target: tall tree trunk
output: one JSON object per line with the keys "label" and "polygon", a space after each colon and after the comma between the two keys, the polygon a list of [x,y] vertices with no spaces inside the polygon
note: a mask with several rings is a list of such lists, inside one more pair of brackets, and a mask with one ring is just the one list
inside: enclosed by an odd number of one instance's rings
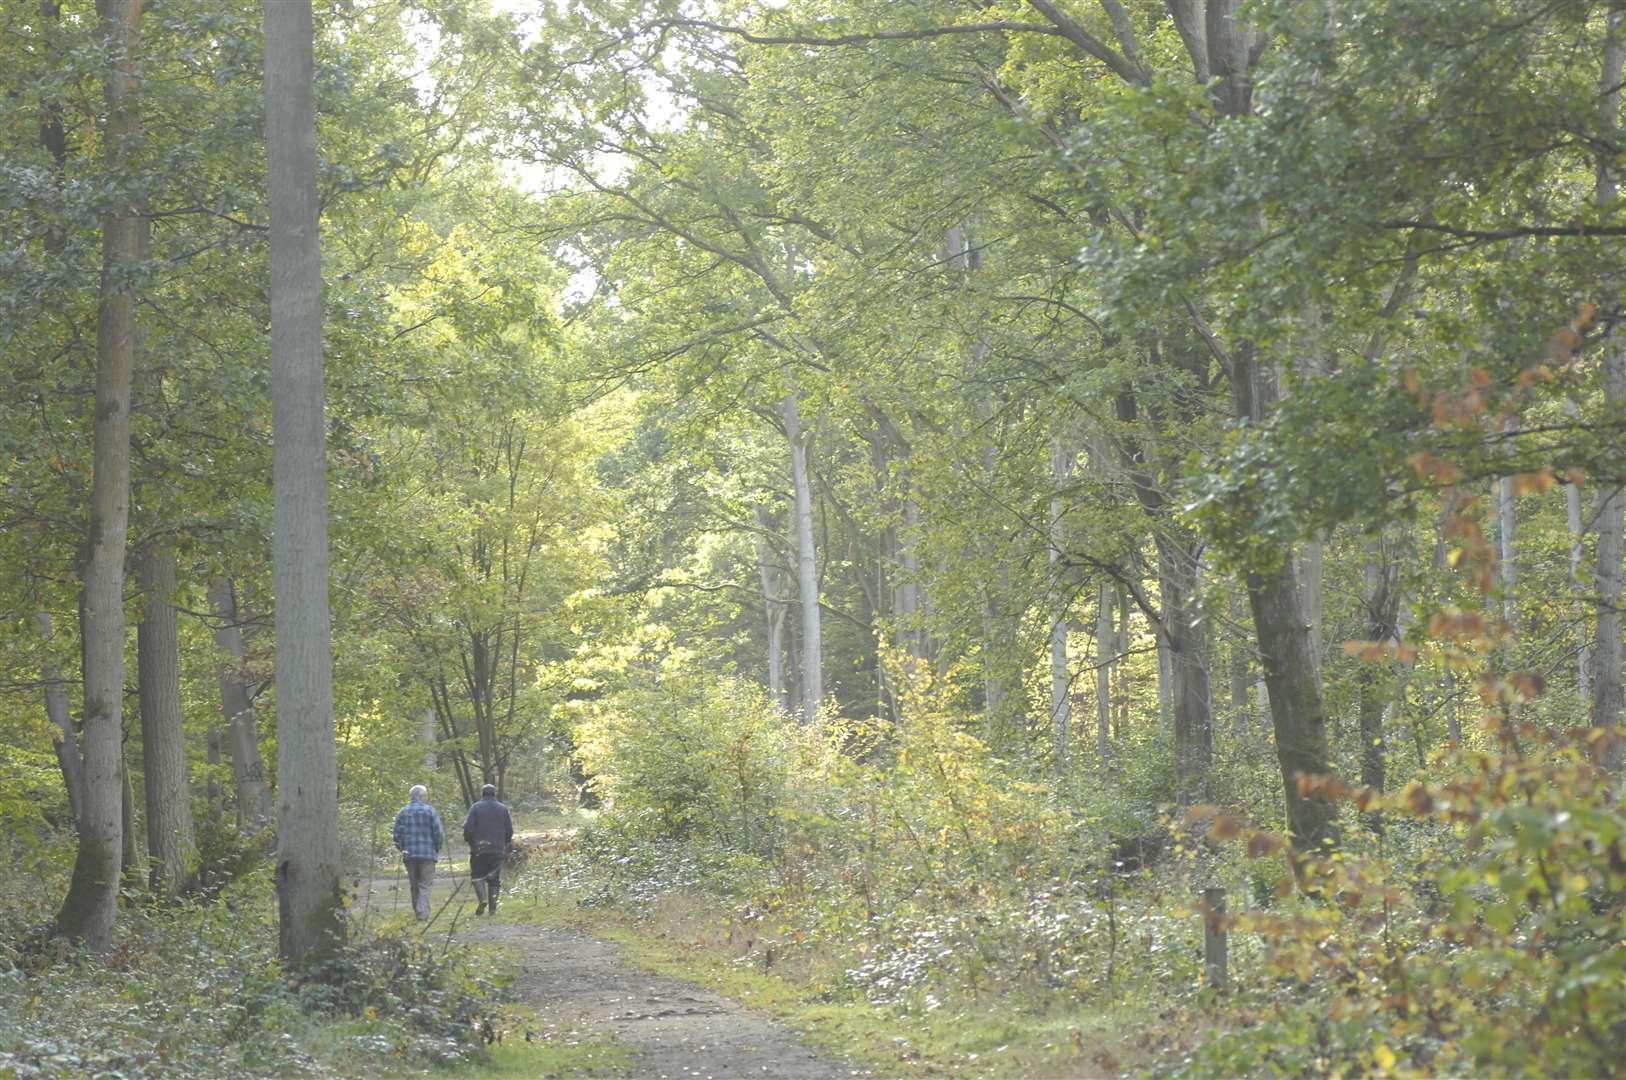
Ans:
{"label": "tall tree trunk", "polygon": [[921,569],[918,553],[920,514],[918,500],[911,491],[906,491],[903,501],[903,525],[899,538],[900,581],[895,602],[899,619],[904,625],[904,645],[909,656],[922,660],[931,660],[932,652],[926,618],[928,608],[926,592],[921,581]]}
{"label": "tall tree trunk", "polygon": [[[1564,488],[1566,507],[1566,519],[1570,540],[1568,577],[1572,594],[1577,597],[1582,596],[1581,569],[1584,558],[1585,526],[1583,521],[1581,491],[1578,484],[1566,483]],[[1590,675],[1592,664],[1591,637],[1587,619],[1582,618],[1578,623],[1576,636],[1577,640],[1576,665],[1578,699],[1582,709],[1591,711],[1591,696]],[[1566,400],[1567,414],[1573,418],[1579,414],[1574,400]]]}
{"label": "tall tree trunk", "polygon": [[1118,629],[1116,655],[1126,661],[1117,668],[1116,711],[1112,735],[1115,740],[1121,739],[1128,730],[1129,724],[1132,684],[1129,665],[1127,661],[1132,643],[1132,631],[1131,622],[1133,609],[1126,586],[1120,585],[1117,590]]}
{"label": "tall tree trunk", "polygon": [[768,682],[771,696],[780,707],[788,709],[789,705],[784,672],[784,638],[787,608],[782,592],[781,572],[768,537],[774,533],[772,517],[768,507],[758,504],[754,509],[758,532],[755,545],[760,580],[764,601]]}
{"label": "tall tree trunk", "polygon": [[208,587],[208,599],[212,618],[217,622],[212,636],[218,652],[218,677],[227,751],[232,761],[237,823],[239,828],[251,833],[260,831],[272,820],[272,799],[264,770],[251,694],[252,681],[245,669],[246,648],[242,625],[243,614],[237,604],[235,586],[229,579],[217,578]]}
{"label": "tall tree trunk", "polygon": [[278,883],[281,956],[295,966],[308,967],[331,957],[344,938],[340,867],[329,609],[321,282],[313,93],[313,26],[310,0],[265,0],[265,105],[270,204],[274,521],[274,568],[279,786]]}
{"label": "tall tree trunk", "polygon": [[[1626,556],[1626,488],[1613,486],[1600,489],[1595,517],[1597,532],[1595,580],[1597,584],[1596,633],[1592,685],[1592,722],[1594,726],[1616,726],[1621,723],[1623,703],[1622,677],[1626,654],[1623,648],[1621,615],[1623,560]],[[1612,133],[1618,130],[1620,89],[1626,64],[1626,39],[1622,39],[1623,15],[1616,13],[1609,16],[1602,76],[1604,129]],[[1626,342],[1617,331],[1604,343],[1602,359],[1604,398],[1616,416],[1626,405]],[[1596,194],[1599,205],[1610,206],[1619,194],[1612,156],[1599,161],[1596,177]],[[1626,762],[1626,746],[1616,740],[1604,756],[1604,765],[1618,774]]]}
{"label": "tall tree trunk", "polygon": [[1310,636],[1310,646],[1312,654],[1316,659],[1316,678],[1320,681],[1323,660],[1324,582],[1324,565],[1325,541],[1318,536],[1304,544],[1302,549],[1297,553],[1299,575],[1305,616]]}
{"label": "tall tree trunk", "polygon": [[121,844],[121,873],[122,887],[134,891],[145,887],[140,871],[145,861],[141,847],[141,838],[132,779],[128,764],[127,752],[121,741],[119,785],[120,794]]}
{"label": "tall tree trunk", "polygon": [[[1318,677],[1319,665],[1301,599],[1302,591],[1290,553],[1285,553],[1278,564],[1250,569],[1246,576],[1250,607],[1257,633],[1285,797],[1289,828],[1295,851],[1314,851],[1338,845],[1339,835],[1337,806],[1328,800],[1300,793],[1299,779],[1332,773],[1324,702]],[[1230,351],[1234,413],[1240,421],[1258,422],[1272,402],[1273,390],[1269,380],[1260,377],[1251,344],[1241,342]],[[1211,41],[1215,25],[1209,27]]]}
{"label": "tall tree trunk", "polygon": [[[1250,700],[1249,655],[1246,643],[1239,628],[1230,641],[1230,703],[1233,715],[1233,734],[1239,741],[1248,739],[1250,735],[1252,704]],[[1241,598],[1233,593],[1231,601],[1231,620],[1240,628],[1243,618]]]}
{"label": "tall tree trunk", "polygon": [[1097,588],[1096,631],[1096,708],[1097,714],[1096,737],[1098,756],[1103,767],[1111,760],[1112,686],[1115,659],[1118,654],[1118,644],[1114,626],[1114,607],[1116,596],[1112,582],[1103,577]]}
{"label": "tall tree trunk", "polygon": [[1173,709],[1173,674],[1169,644],[1165,635],[1160,632],[1155,635],[1155,649],[1159,719],[1160,725],[1172,725]]}
{"label": "tall tree trunk", "polygon": [[[134,205],[120,205],[102,218],[102,267],[98,315],[92,494],[83,569],[82,626],[84,705],[82,714],[85,785],[73,878],[56,922],[60,931],[97,952],[110,947],[116,915],[124,835],[121,810],[122,776],[122,706],[125,638],[123,575],[129,503],[130,403],[135,344],[134,267],[139,251],[139,216]],[[140,129],[134,101],[142,0],[98,0],[97,9],[111,59],[104,86],[108,112],[104,140],[104,159],[110,176],[126,173]]]}
{"label": "tall tree trunk", "polygon": [[1502,593],[1501,616],[1510,627],[1517,627],[1517,610],[1516,593],[1518,574],[1517,566],[1516,505],[1513,476],[1503,476],[1495,484],[1495,499],[1497,522],[1498,566]]}
{"label": "tall tree trunk", "polygon": [[1164,641],[1168,667],[1169,695],[1175,740],[1177,802],[1183,807],[1208,798],[1212,758],[1212,730],[1208,625],[1197,603],[1201,584],[1201,566],[1195,551],[1198,538],[1182,530],[1179,538],[1163,531],[1155,538],[1159,561],[1159,586],[1162,603],[1161,637]]}
{"label": "tall tree trunk", "polygon": [[149,552],[141,559],[139,575],[145,602],[137,632],[138,678],[151,887],[158,895],[172,895],[185,885],[194,842],[180,695],[178,627],[174,598],[177,587],[177,560],[174,548],[164,545]]}
{"label": "tall tree trunk", "polygon": [[425,706],[420,719],[419,728],[419,742],[423,749],[425,770],[431,773],[438,771],[437,739],[434,708]]}
{"label": "tall tree trunk", "polygon": [[[1365,561],[1363,606],[1365,610],[1367,641],[1399,643],[1399,611],[1402,594],[1400,583],[1401,561],[1394,545],[1383,536],[1374,543]],[[1388,682],[1384,665],[1370,661],[1362,665],[1358,678],[1358,711],[1361,746],[1361,780],[1364,785],[1381,792],[1386,786],[1386,734],[1384,729],[1390,695],[1384,692]],[[1370,827],[1377,827],[1378,819],[1374,816],[1367,818]]]}
{"label": "tall tree trunk", "polygon": [[1072,469],[1072,459],[1059,438],[1052,441],[1052,481],[1058,490],[1050,500],[1048,559],[1051,596],[1050,657],[1050,709],[1054,759],[1057,772],[1064,775],[1068,770],[1072,715],[1067,653],[1069,624],[1067,591],[1061,578],[1062,554],[1065,543],[1063,521],[1064,503],[1059,490],[1068,480]]}
{"label": "tall tree trunk", "polygon": [[798,591],[802,612],[801,661],[803,690],[801,704],[804,719],[809,723],[816,719],[823,701],[821,627],[817,565],[812,516],[811,478],[809,464],[811,434],[802,428],[797,395],[793,393],[784,398],[782,416],[790,451],[798,561]]}

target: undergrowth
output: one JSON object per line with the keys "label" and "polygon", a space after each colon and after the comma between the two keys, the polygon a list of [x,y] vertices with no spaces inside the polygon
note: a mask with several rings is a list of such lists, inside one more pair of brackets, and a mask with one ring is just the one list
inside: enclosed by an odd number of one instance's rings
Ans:
{"label": "undergrowth", "polygon": [[[931,1070],[1000,1075],[1517,1075],[1556,1066],[1566,1075],[1611,1075],[1626,1028],[1626,814],[1600,759],[1600,732],[1563,732],[1512,719],[1533,696],[1514,678],[1488,682],[1485,735],[1433,759],[1430,772],[1388,795],[1309,777],[1310,795],[1343,804],[1344,846],[1331,858],[1294,858],[1280,832],[1268,774],[1250,783],[1247,762],[1230,763],[1229,804],[1177,814],[1150,793],[1125,799],[1126,775],[1042,782],[992,755],[945,692],[922,673],[899,673],[906,690],[901,721],[791,726],[752,687],[669,680],[654,715],[631,713],[649,698],[609,703],[584,725],[582,743],[610,798],[596,824],[520,883],[546,909],[620,935],[649,963],[701,975],[737,996],[782,1012],[889,1073]],[[1203,955],[1204,923],[1229,932],[1228,979],[1210,987]],[[1201,891],[1218,887],[1229,897],[1224,916],[1199,905]]]}
{"label": "undergrowth", "polygon": [[276,957],[277,937],[269,877],[263,867],[210,890],[218,899],[165,907],[145,906],[133,895],[121,917],[111,952],[89,958],[51,936],[44,901],[7,896],[5,941],[0,946],[0,1076],[20,1079],[92,1076],[153,1077],[321,1077],[390,1076],[486,1062],[482,1030],[501,1023],[500,988],[488,975],[476,974],[464,956],[404,928],[358,932],[329,966],[297,980],[288,976]]}

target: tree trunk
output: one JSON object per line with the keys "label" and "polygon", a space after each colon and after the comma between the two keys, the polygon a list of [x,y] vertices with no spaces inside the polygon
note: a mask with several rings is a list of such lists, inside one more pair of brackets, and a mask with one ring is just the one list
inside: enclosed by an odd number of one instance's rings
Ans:
{"label": "tree trunk", "polygon": [[[1573,596],[1582,596],[1581,569],[1584,558],[1585,528],[1582,513],[1581,489],[1576,483],[1565,483],[1566,519],[1570,538],[1569,561],[1569,582]],[[1592,661],[1591,636],[1587,620],[1583,618],[1578,621],[1576,664],[1578,700],[1583,710],[1590,710],[1592,702],[1590,680]],[[1578,409],[1573,399],[1566,402],[1568,416],[1578,416]]]}
{"label": "tree trunk", "polygon": [[[110,948],[117,907],[123,842],[122,793],[122,706],[125,638],[123,575],[129,503],[130,404],[135,342],[133,267],[139,253],[139,217],[133,205],[121,205],[107,213],[102,222],[103,257],[98,312],[92,495],[83,568],[82,629],[84,704],[82,715],[85,785],[72,881],[56,922],[60,931],[96,952]],[[108,112],[103,144],[108,174],[123,175],[139,128],[134,102],[142,0],[98,0],[97,8],[111,61],[104,85]]]}
{"label": "tree trunk", "polygon": [[424,768],[431,773],[438,771],[437,739],[434,708],[426,707],[423,711],[419,726],[419,740],[424,752]]}
{"label": "tree trunk", "polygon": [[178,629],[174,598],[177,588],[177,561],[174,549],[165,545],[147,553],[139,563],[144,606],[137,632],[139,695],[151,889],[160,896],[172,896],[186,884],[189,863],[195,850],[180,696]]}
{"label": "tree trunk", "polygon": [[1323,661],[1324,581],[1324,542],[1319,536],[1305,543],[1298,555],[1299,574],[1305,616],[1310,636],[1311,651],[1316,660],[1316,678],[1320,681]]}
{"label": "tree trunk", "polygon": [[237,823],[240,829],[254,834],[270,823],[272,811],[272,798],[265,776],[251,694],[252,680],[245,671],[246,648],[235,588],[231,581],[222,578],[212,581],[207,592],[211,615],[215,619],[214,642],[219,653],[218,676],[227,751],[232,761]]}
{"label": "tree trunk", "polygon": [[[1285,795],[1288,823],[1294,847],[1299,852],[1316,851],[1339,844],[1338,807],[1329,801],[1299,793],[1299,779],[1332,773],[1324,705],[1309,623],[1301,604],[1302,592],[1290,553],[1285,553],[1278,564],[1251,569],[1247,574],[1249,601],[1259,641],[1261,661]],[[1230,352],[1234,415],[1243,422],[1257,422],[1272,402],[1273,392],[1268,381],[1260,377],[1250,343],[1240,343]]]}
{"label": "tree trunk", "polygon": [[[1230,643],[1230,702],[1233,715],[1233,736],[1240,741],[1250,738],[1252,703],[1250,699],[1250,667],[1248,650],[1240,629],[1234,633]],[[1231,619],[1239,627],[1244,617],[1239,598],[1234,593],[1231,602]]]}
{"label": "tree trunk", "polygon": [[1513,476],[1505,476],[1498,479],[1495,489],[1498,549],[1498,563],[1502,593],[1501,615],[1509,627],[1517,628],[1516,586],[1518,576],[1516,546],[1516,504]]}
{"label": "tree trunk", "polygon": [[47,653],[41,670],[47,716],[52,726],[52,736],[56,755],[73,816],[77,823],[81,813],[84,785],[82,752],[72,718],[67,693],[60,671],[48,653],[53,633],[52,621],[49,613],[42,610],[36,615]]}
{"label": "tree trunk", "polygon": [[759,505],[754,508],[758,532],[755,546],[764,601],[766,636],[767,670],[770,693],[774,701],[782,708],[788,709],[789,704],[784,672],[784,638],[787,608],[782,592],[781,570],[774,558],[773,549],[767,538],[774,532],[771,513],[766,506]]}
{"label": "tree trunk", "polygon": [[801,659],[803,688],[801,705],[804,721],[815,721],[823,701],[821,629],[816,553],[814,541],[809,456],[811,434],[802,429],[797,396],[793,392],[783,401],[782,412],[791,458],[798,559],[798,591],[802,612]]}
{"label": "tree trunk", "polygon": [[145,861],[141,848],[140,833],[134,790],[126,753],[121,739],[119,784],[120,794],[121,843],[121,879],[124,887],[133,891],[143,888],[145,884],[141,878],[140,870]]}
{"label": "tree trunk", "polygon": [[1157,664],[1157,685],[1159,716],[1160,725],[1172,725],[1173,709],[1173,674],[1169,644],[1165,635],[1160,632],[1155,635],[1155,653]]}
{"label": "tree trunk", "polygon": [[278,884],[281,955],[293,966],[309,967],[331,957],[343,940],[329,610],[321,282],[313,93],[313,27],[310,0],[265,0],[265,105],[270,204],[274,521],[274,566],[279,789]]}
{"label": "tree trunk", "polygon": [[[1402,594],[1400,583],[1401,559],[1386,538],[1380,537],[1369,553],[1364,566],[1365,591],[1362,601],[1367,617],[1366,636],[1369,641],[1398,643],[1400,636],[1399,611]],[[1384,692],[1388,682],[1384,666],[1376,662],[1363,663],[1358,678],[1358,711],[1361,746],[1361,783],[1382,793],[1386,784],[1386,745],[1385,720],[1391,695]],[[1367,819],[1369,827],[1378,827],[1378,820],[1374,814]]]}
{"label": "tree trunk", "polygon": [[[1614,486],[1601,489],[1598,496],[1596,561],[1597,607],[1592,689],[1592,722],[1594,726],[1619,726],[1623,707],[1623,650],[1621,613],[1623,560],[1626,556],[1626,488]],[[1626,43],[1622,34],[1623,15],[1609,15],[1602,77],[1604,128],[1611,133],[1618,129],[1619,93],[1626,62]],[[1616,331],[1603,345],[1602,358],[1604,396],[1614,416],[1626,407],[1626,343]],[[1596,197],[1599,205],[1610,206],[1618,196],[1618,181],[1613,171],[1613,158],[1604,158],[1597,167]],[[1626,762],[1626,746],[1616,739],[1604,756],[1604,765],[1618,774]]]}
{"label": "tree trunk", "polygon": [[1131,628],[1132,606],[1126,587],[1121,585],[1117,589],[1118,626],[1116,655],[1125,660],[1117,669],[1116,714],[1112,735],[1116,741],[1128,731],[1132,688],[1129,666],[1127,662],[1132,642]]}
{"label": "tree trunk", "polygon": [[1155,539],[1159,560],[1159,586],[1162,603],[1162,637],[1168,664],[1169,696],[1175,739],[1177,802],[1183,807],[1208,798],[1212,761],[1212,724],[1210,689],[1208,624],[1197,604],[1201,583],[1201,567],[1195,552],[1197,537],[1185,532],[1178,538],[1163,530]]}
{"label": "tree trunk", "polygon": [[1110,760],[1112,717],[1112,678],[1117,649],[1117,641],[1114,625],[1115,591],[1111,582],[1103,577],[1097,587],[1096,636],[1096,700],[1097,722],[1096,740],[1099,760],[1104,767]]}
{"label": "tree trunk", "polygon": [[1054,758],[1057,772],[1063,775],[1067,772],[1071,737],[1071,707],[1067,652],[1069,623],[1067,592],[1060,573],[1065,537],[1063,527],[1064,503],[1058,490],[1071,474],[1072,460],[1059,439],[1054,439],[1052,450],[1052,479],[1058,491],[1050,500],[1048,558],[1051,595],[1050,658],[1050,708]]}

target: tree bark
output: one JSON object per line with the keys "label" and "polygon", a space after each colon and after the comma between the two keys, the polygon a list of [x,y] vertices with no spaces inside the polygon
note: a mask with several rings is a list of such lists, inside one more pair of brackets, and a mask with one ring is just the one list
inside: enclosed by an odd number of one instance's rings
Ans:
{"label": "tree bark", "polygon": [[1518,577],[1516,523],[1516,505],[1513,476],[1503,476],[1496,481],[1495,496],[1497,524],[1498,562],[1500,584],[1502,591],[1501,615],[1508,626],[1517,628],[1516,590]]}
{"label": "tree bark", "polygon": [[[1238,630],[1233,634],[1230,644],[1230,702],[1233,715],[1233,736],[1240,741],[1250,737],[1252,703],[1250,699],[1250,672],[1249,653],[1242,633]],[[1231,601],[1231,619],[1240,626],[1243,616],[1241,599],[1233,593]]]}
{"label": "tree bark", "polygon": [[142,752],[151,888],[160,896],[174,895],[187,881],[194,840],[180,695],[178,627],[174,597],[177,587],[177,559],[173,547],[161,546],[141,557],[140,581],[144,597],[143,615],[137,629],[139,705],[142,735]]}
{"label": "tree bark", "polygon": [[1058,491],[1072,473],[1072,457],[1056,438],[1052,447],[1052,481],[1058,490],[1050,500],[1048,559],[1052,609],[1049,640],[1050,650],[1050,707],[1054,760],[1058,774],[1064,775],[1068,772],[1072,714],[1067,652],[1069,627],[1067,590],[1060,574],[1065,538],[1063,524],[1064,503]]}
{"label": "tree bark", "polygon": [[1208,625],[1197,603],[1201,582],[1201,567],[1195,552],[1197,538],[1183,530],[1178,538],[1165,531],[1156,536],[1159,565],[1159,586],[1162,603],[1162,622],[1160,638],[1164,641],[1170,687],[1169,696],[1175,739],[1177,802],[1183,807],[1208,798],[1212,758],[1212,730]]}
{"label": "tree bark", "polygon": [[[1580,486],[1574,483],[1565,483],[1566,520],[1570,539],[1568,578],[1572,593],[1577,597],[1582,596],[1581,569],[1584,559],[1585,530]],[[1592,665],[1591,637],[1587,619],[1579,619],[1576,636],[1577,640],[1576,665],[1578,700],[1582,709],[1590,712],[1591,700],[1590,672]],[[1566,411],[1572,419],[1579,414],[1574,399],[1566,401]]]}
{"label": "tree bark", "polygon": [[[1332,773],[1324,704],[1309,624],[1301,604],[1302,592],[1291,555],[1286,552],[1278,564],[1250,569],[1246,576],[1250,608],[1255,623],[1286,802],[1288,824],[1295,851],[1318,851],[1339,844],[1338,807],[1329,801],[1299,792],[1300,779]],[[1271,403],[1272,389],[1258,374],[1250,343],[1240,343],[1230,351],[1234,415],[1244,422],[1256,422]]]}
{"label": "tree bark", "polygon": [[1103,578],[1097,587],[1096,636],[1096,738],[1098,757],[1104,767],[1111,758],[1112,701],[1112,685],[1117,649],[1117,640],[1114,624],[1115,591],[1111,582]]}
{"label": "tree bark", "polygon": [[[1614,727],[1621,723],[1623,700],[1622,676],[1626,653],[1623,648],[1621,615],[1623,560],[1626,556],[1626,488],[1614,486],[1599,490],[1596,517],[1596,636],[1592,683],[1592,725]],[[1618,130],[1620,89],[1626,62],[1626,42],[1622,35],[1623,15],[1609,15],[1602,76],[1603,130],[1612,133]],[[1626,405],[1626,343],[1616,330],[1604,344],[1602,362],[1604,399],[1617,416]],[[1619,192],[1612,157],[1601,159],[1596,172],[1596,194],[1599,205],[1612,205]],[[1603,756],[1604,766],[1619,774],[1626,763],[1626,746],[1616,739]]]}
{"label": "tree bark", "polygon": [[313,93],[314,37],[310,0],[265,0],[265,102],[270,204],[274,526],[273,565],[275,605],[279,796],[277,872],[281,955],[293,966],[310,967],[332,956],[345,937],[340,874],[328,584],[327,505],[324,442],[323,327]]}
{"label": "tree bark", "polygon": [[[1367,619],[1366,639],[1375,642],[1398,642],[1400,635],[1398,615],[1402,596],[1400,581],[1401,561],[1388,538],[1379,537],[1368,554],[1363,571],[1365,588],[1362,600]],[[1363,663],[1358,679],[1358,715],[1361,746],[1361,783],[1380,792],[1386,786],[1386,734],[1384,728],[1390,696],[1384,692],[1387,681],[1383,666],[1374,662]],[[1374,816],[1367,819],[1370,826],[1378,826]]]}
{"label": "tree bark", "polygon": [[781,571],[767,537],[774,532],[771,514],[767,506],[757,505],[754,509],[758,532],[755,546],[764,601],[768,682],[771,696],[780,707],[788,709],[789,705],[784,672],[784,639],[787,608],[782,592]]}
{"label": "tree bark", "polygon": [[802,428],[797,395],[793,393],[784,398],[782,416],[790,451],[798,561],[798,591],[802,614],[801,656],[802,678],[802,713],[806,723],[816,720],[823,701],[821,628],[816,553],[813,530],[809,455],[811,435]]}
{"label": "tree bark", "polygon": [[254,834],[270,823],[272,815],[272,797],[265,775],[251,693],[253,681],[245,671],[246,646],[234,583],[227,579],[220,578],[211,582],[207,592],[211,613],[216,623],[213,636],[218,653],[218,677],[227,751],[232,763],[237,823],[240,829]]}
{"label": "tree bark", "polygon": [[[139,217],[135,206],[125,203],[108,212],[102,220],[102,265],[98,317],[92,493],[84,561],[82,602],[84,794],[73,877],[56,923],[60,931],[96,952],[110,948],[116,916],[123,844],[122,795],[122,709],[125,633],[123,606],[124,559],[129,507],[130,405],[135,343],[134,272],[139,250]],[[104,159],[110,176],[127,172],[140,131],[134,101],[142,0],[98,0],[97,9],[111,58],[104,85],[108,114],[104,136]]]}

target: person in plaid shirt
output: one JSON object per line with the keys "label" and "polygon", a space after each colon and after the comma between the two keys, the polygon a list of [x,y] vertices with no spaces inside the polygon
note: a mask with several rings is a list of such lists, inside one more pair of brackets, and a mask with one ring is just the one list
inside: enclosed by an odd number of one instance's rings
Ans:
{"label": "person in plaid shirt", "polygon": [[419,922],[429,919],[430,892],[437,856],[444,842],[444,833],[440,816],[427,800],[427,790],[422,784],[411,787],[409,803],[399,811],[394,820],[393,839],[405,862],[414,911]]}

